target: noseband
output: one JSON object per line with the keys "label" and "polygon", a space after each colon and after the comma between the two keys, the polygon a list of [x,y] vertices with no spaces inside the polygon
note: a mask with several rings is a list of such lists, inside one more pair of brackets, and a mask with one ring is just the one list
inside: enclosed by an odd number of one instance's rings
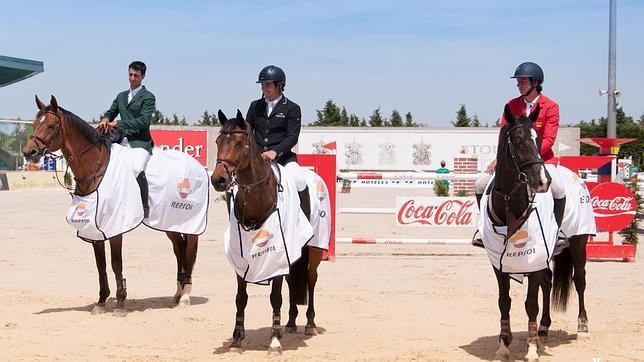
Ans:
{"label": "noseband", "polygon": [[[522,124],[518,124],[506,131],[506,137],[509,151],[515,167],[518,173],[518,182],[516,187],[515,185],[515,189],[522,184],[526,184],[528,182],[528,178],[526,174],[523,170],[526,168],[535,164],[539,164],[544,165],[544,161],[541,157],[539,152],[537,152],[537,157],[521,162],[517,159],[513,144],[511,138],[512,132],[524,126]],[[513,190],[508,196],[514,192]]]}
{"label": "noseband", "polygon": [[61,130],[61,116],[53,111],[48,111],[44,114],[50,114],[56,116],[59,121],[55,125],[54,131],[50,134],[47,140],[43,140],[43,139],[37,136],[32,134],[29,138],[34,140],[36,144],[42,152],[41,156],[49,154],[55,157],[58,157],[54,155],[49,151],[51,142],[52,142]]}

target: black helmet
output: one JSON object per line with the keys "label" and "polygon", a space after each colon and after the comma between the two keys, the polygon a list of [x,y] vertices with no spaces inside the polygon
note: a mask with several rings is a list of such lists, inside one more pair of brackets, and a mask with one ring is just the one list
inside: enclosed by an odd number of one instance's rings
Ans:
{"label": "black helmet", "polygon": [[282,83],[284,86],[286,81],[286,76],[283,70],[276,66],[272,65],[268,65],[261,70],[259,74],[257,83],[261,83],[272,82]]}
{"label": "black helmet", "polygon": [[525,77],[532,78],[537,81],[543,84],[544,78],[544,74],[542,68],[538,64],[531,62],[526,62],[521,64],[516,68],[513,78]]}

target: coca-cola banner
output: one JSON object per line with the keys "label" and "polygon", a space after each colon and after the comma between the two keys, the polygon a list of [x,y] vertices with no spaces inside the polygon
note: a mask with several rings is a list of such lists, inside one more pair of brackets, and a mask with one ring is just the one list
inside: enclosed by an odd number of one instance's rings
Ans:
{"label": "coca-cola banner", "polygon": [[598,229],[605,231],[616,231],[621,230],[630,224],[635,216],[637,207],[635,198],[631,191],[625,186],[621,184],[612,182],[608,182],[599,184],[590,191],[591,202],[595,216],[596,225]]}
{"label": "coca-cola banner", "polygon": [[478,212],[475,199],[468,197],[410,197],[400,196],[396,198],[396,226],[427,226],[450,227],[475,227],[477,223],[477,218]]}
{"label": "coca-cola banner", "polygon": [[207,131],[203,130],[151,130],[152,137],[156,146],[162,149],[174,149],[188,154],[193,157],[204,166],[207,166],[208,149],[207,146]]}

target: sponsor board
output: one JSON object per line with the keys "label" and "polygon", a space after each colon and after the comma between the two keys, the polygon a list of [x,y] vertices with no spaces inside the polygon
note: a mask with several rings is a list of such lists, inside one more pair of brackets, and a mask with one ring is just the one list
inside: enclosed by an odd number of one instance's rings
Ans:
{"label": "sponsor board", "polygon": [[150,130],[155,145],[162,149],[171,149],[186,153],[194,158],[204,166],[207,166],[208,157],[207,132],[206,130]]}
{"label": "sponsor board", "polygon": [[630,190],[625,186],[614,182],[598,183],[598,185],[590,190],[590,201],[594,211],[597,228],[606,231],[616,231],[621,230],[630,224],[635,217],[637,204],[634,196]]}
{"label": "sponsor board", "polygon": [[[351,187],[380,187],[403,188],[420,188],[424,187],[429,188],[434,188],[435,180],[406,179],[405,179],[356,179],[354,180],[350,180],[351,184]],[[337,182],[337,187],[343,187],[343,180],[339,179]],[[453,180],[448,180],[450,184],[450,187],[453,187]]]}
{"label": "sponsor board", "polygon": [[[10,172],[5,174],[7,179],[8,187],[11,191],[34,189],[42,189],[61,188],[57,181],[55,172],[36,172]],[[59,174],[62,182],[63,175]]]}
{"label": "sponsor board", "polygon": [[477,225],[477,216],[478,212],[475,199],[466,197],[410,197],[400,196],[396,198],[396,226],[419,226],[442,227],[472,227]]}

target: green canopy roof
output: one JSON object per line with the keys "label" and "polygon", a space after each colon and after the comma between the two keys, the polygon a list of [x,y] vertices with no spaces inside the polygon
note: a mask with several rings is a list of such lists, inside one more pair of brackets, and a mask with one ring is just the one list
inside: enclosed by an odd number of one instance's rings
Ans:
{"label": "green canopy roof", "polygon": [[9,57],[0,55],[0,87],[3,87],[30,77],[35,75],[44,71],[43,62],[25,59]]}

